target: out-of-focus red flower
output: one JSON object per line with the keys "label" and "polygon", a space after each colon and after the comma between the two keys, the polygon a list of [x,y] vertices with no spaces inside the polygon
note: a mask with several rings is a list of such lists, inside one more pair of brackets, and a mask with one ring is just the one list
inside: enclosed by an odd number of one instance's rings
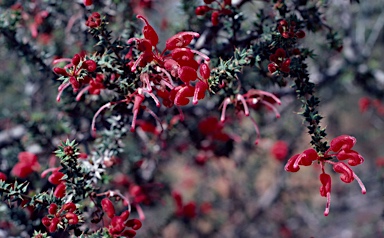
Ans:
{"label": "out-of-focus red flower", "polygon": [[284,141],[278,140],[280,141],[276,141],[274,145],[273,145],[271,149],[271,153],[274,158],[279,161],[283,161],[286,157],[289,151],[289,149],[287,143]]}
{"label": "out-of-focus red flower", "polygon": [[4,173],[0,172],[0,180],[2,180],[4,181],[8,178],[7,177]]}
{"label": "out-of-focus red flower", "polygon": [[359,104],[359,108],[361,113],[364,113],[369,108],[371,104],[371,100],[370,99],[366,97],[362,97],[361,99],[360,97]]}
{"label": "out-of-focus red flower", "polygon": [[25,178],[29,176],[33,171],[37,171],[40,169],[40,165],[38,161],[37,155],[34,154],[29,152],[20,152],[18,156],[19,161],[13,168],[11,172],[12,175],[21,178]]}
{"label": "out-of-focus red flower", "polygon": [[380,158],[376,158],[375,165],[376,163],[376,166],[380,167],[384,167],[384,157],[378,157]]}
{"label": "out-of-focus red flower", "polygon": [[175,212],[176,216],[181,217],[188,218],[186,219],[191,219],[195,218],[197,214],[196,211],[196,205],[193,201],[188,203],[184,205],[183,202],[181,194],[178,192],[175,191],[171,193],[174,200],[176,206],[176,210]]}

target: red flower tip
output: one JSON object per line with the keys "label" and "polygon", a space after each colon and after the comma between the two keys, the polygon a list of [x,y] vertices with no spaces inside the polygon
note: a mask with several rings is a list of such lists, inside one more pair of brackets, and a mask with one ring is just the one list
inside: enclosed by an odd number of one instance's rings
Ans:
{"label": "red flower tip", "polygon": [[298,166],[294,166],[294,165],[296,161],[300,155],[301,154],[297,154],[293,156],[288,160],[288,161],[285,166],[284,169],[289,172],[296,172],[300,170],[300,167]]}
{"label": "red flower tip", "polygon": [[65,214],[65,218],[68,220],[68,224],[72,225],[76,225],[77,224],[79,220],[77,215],[71,212],[69,212]]}
{"label": "red flower tip", "polygon": [[331,141],[330,149],[335,152],[337,152],[341,150],[351,150],[351,148],[355,145],[356,141],[355,137],[347,135],[342,135],[335,138]]}
{"label": "red flower tip", "polygon": [[326,208],[323,215],[328,216],[330,208],[331,196],[331,176],[323,172],[324,173],[320,174],[320,180],[322,184],[322,185],[320,188],[320,192],[321,196],[326,197],[327,197],[327,201]]}
{"label": "red flower tip", "polygon": [[83,2],[85,6],[91,6],[93,4],[93,0],[84,0]]}
{"label": "red flower tip", "polygon": [[53,70],[56,74],[64,76],[68,76],[68,74],[65,69],[57,67],[56,66]]}
{"label": "red flower tip", "polygon": [[56,214],[58,207],[55,203],[54,203],[50,204],[50,205],[48,209],[49,214],[53,215]]}
{"label": "red flower tip", "polygon": [[53,195],[58,198],[63,198],[65,195],[66,190],[66,186],[64,182],[62,182],[58,185],[57,185],[54,191]]}
{"label": "red flower tip", "polygon": [[219,23],[219,13],[218,11],[214,11],[211,16],[211,21],[213,26],[217,26]]}
{"label": "red flower tip", "polygon": [[187,66],[181,66],[183,67],[179,68],[178,73],[179,77],[184,83],[189,84],[190,81],[192,81],[196,80],[197,76],[197,74],[196,70],[191,67]]}
{"label": "red flower tip", "polygon": [[101,205],[103,210],[107,215],[111,219],[115,217],[115,209],[113,204],[108,198],[104,198],[101,202]]}
{"label": "red flower tip", "polygon": [[205,6],[199,6],[195,9],[195,13],[197,16],[201,16],[207,13],[210,9],[209,7],[204,5]]}
{"label": "red flower tip", "polygon": [[210,76],[210,72],[211,72],[209,67],[206,63],[202,63],[200,66],[200,67],[199,71],[202,78],[206,80],[208,80]]}
{"label": "red flower tip", "polygon": [[156,32],[152,26],[149,23],[146,18],[140,15],[137,15],[137,18],[143,20],[145,24],[144,28],[143,29],[143,33],[144,37],[150,41],[152,46],[156,46],[158,44],[159,40],[158,36]]}
{"label": "red flower tip", "polygon": [[351,183],[354,179],[354,172],[345,164],[341,162],[336,162],[333,167],[334,171],[341,174],[340,177],[341,180],[346,183]]}
{"label": "red flower tip", "polygon": [[181,48],[186,46],[189,45],[193,38],[201,36],[198,33],[194,32],[181,32],[173,36],[166,41],[166,49],[170,50],[174,50],[176,48]]}
{"label": "red flower tip", "polygon": [[348,164],[351,166],[355,166],[360,164],[364,162],[364,158],[357,152],[352,150],[348,151],[342,150],[335,156],[339,159],[337,160],[344,160],[348,159]]}
{"label": "red flower tip", "polygon": [[74,203],[70,202],[65,204],[64,204],[62,208],[64,210],[68,212],[74,212],[76,209],[76,205]]}
{"label": "red flower tip", "polygon": [[127,221],[125,225],[128,227],[130,227],[135,230],[139,230],[142,226],[142,222],[140,220],[136,219],[131,219]]}

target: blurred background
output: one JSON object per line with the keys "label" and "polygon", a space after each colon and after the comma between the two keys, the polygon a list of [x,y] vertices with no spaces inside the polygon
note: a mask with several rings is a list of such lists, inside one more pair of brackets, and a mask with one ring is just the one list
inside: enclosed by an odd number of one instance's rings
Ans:
{"label": "blurred background", "polygon": [[[365,158],[365,162],[353,169],[367,187],[367,194],[362,195],[356,181],[345,185],[328,166],[327,170],[332,176],[332,200],[329,217],[324,217],[326,198],[320,196],[319,166],[303,167],[297,174],[284,171],[285,162],[289,157],[310,147],[310,138],[306,132],[305,123],[297,113],[301,111],[300,104],[293,93],[287,92],[279,109],[282,118],[276,119],[272,116],[258,116],[261,138],[258,145],[253,145],[256,136],[249,119],[229,123],[224,128],[225,133],[237,135],[241,140],[228,144],[218,143],[218,150],[222,152],[206,153],[193,146],[188,145],[191,141],[169,141],[176,146],[164,152],[155,150],[156,144],[152,137],[146,138],[147,152],[139,151],[138,137],[130,134],[123,138],[124,150],[117,156],[122,166],[114,166],[108,170],[109,180],[122,191],[129,188],[115,180],[127,177],[132,180],[131,164],[144,161],[147,167],[142,172],[150,177],[146,186],[156,186],[156,182],[165,185],[165,191],[156,191],[158,199],[142,207],[147,218],[137,237],[326,237],[344,238],[384,237],[384,145],[384,107],[383,102],[384,90],[384,6],[380,0],[353,2],[343,0],[339,1],[307,1],[314,6],[322,5],[322,20],[335,31],[343,46],[338,52],[329,49],[326,26],[320,33],[306,32],[306,38],[300,42],[305,47],[314,50],[315,58],[307,60],[311,80],[317,84],[316,93],[321,99],[320,113],[324,118],[321,124],[327,129],[328,141],[340,135],[347,134],[356,137],[357,142],[354,148]],[[136,14],[145,15],[153,27],[159,32],[161,49],[166,40],[176,32],[191,28],[202,33],[209,28],[209,20],[199,17],[197,23],[190,19],[197,18],[184,13],[203,3],[199,0],[190,2],[170,0],[94,1],[94,6],[84,7],[81,2],[48,0],[22,1],[1,0],[0,7],[2,17],[0,35],[0,170],[8,174],[17,160],[17,154],[21,151],[29,151],[38,154],[41,165],[47,167],[50,158],[60,141],[70,137],[80,142],[81,150],[87,153],[95,142],[89,134],[90,120],[99,106],[92,97],[87,98],[89,105],[84,109],[79,102],[75,102],[71,90],[64,91],[61,102],[56,101],[57,89],[60,83],[52,71],[52,62],[54,58],[69,57],[82,50],[92,52],[94,42],[85,25],[86,15],[95,10],[108,16],[113,34],[121,33],[132,37],[133,29],[141,29],[141,25],[133,22]],[[19,214],[12,214],[4,203],[0,208],[0,228],[5,237],[29,237],[24,231],[32,228],[25,227]],[[251,26],[257,12],[271,7],[276,2],[262,1],[233,1],[232,4],[241,4],[241,9],[247,18],[243,27]],[[179,218],[174,217],[175,204],[171,191],[180,193],[184,204],[194,202],[197,214]],[[196,131],[201,120],[201,113],[197,107],[186,111],[189,135]],[[24,7],[17,25],[12,25],[12,16],[6,15],[9,9],[18,5]],[[255,76],[251,69],[244,69],[242,78],[251,78]],[[218,118],[220,111],[212,108],[212,115]],[[37,174],[29,180],[39,180]],[[304,1],[293,1],[289,4],[297,4]],[[45,185],[40,181],[36,187]]]}

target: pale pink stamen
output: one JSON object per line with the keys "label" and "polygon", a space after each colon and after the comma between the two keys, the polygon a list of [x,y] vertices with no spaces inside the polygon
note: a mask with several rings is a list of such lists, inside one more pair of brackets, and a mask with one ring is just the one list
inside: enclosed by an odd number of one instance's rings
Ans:
{"label": "pale pink stamen", "polygon": [[80,100],[82,96],[90,87],[89,85],[85,87],[81,90],[80,91],[76,97],[76,101],[80,101]]}
{"label": "pale pink stamen", "polygon": [[130,130],[131,132],[135,132],[136,125],[137,115],[139,111],[138,107],[137,110],[136,108],[133,112],[133,117],[131,125],[131,129]]}
{"label": "pale pink stamen", "polygon": [[260,95],[264,95],[269,97],[273,99],[277,104],[281,105],[281,102],[279,98],[278,98],[273,94],[272,93],[260,90],[257,90],[257,91]]}
{"label": "pale pink stamen", "polygon": [[164,80],[162,80],[163,83],[171,89],[175,88],[174,87],[174,85],[173,87],[174,83],[170,74],[169,73],[169,72],[162,68],[158,66],[157,65],[156,70],[157,72],[161,72],[165,74],[169,80],[170,84]]}
{"label": "pale pink stamen", "polygon": [[361,190],[362,194],[366,194],[366,189],[363,183],[359,177],[353,172],[353,176],[356,180],[361,188]]}
{"label": "pale pink stamen", "polygon": [[183,112],[180,107],[177,106],[177,108],[179,112],[179,121],[182,121],[180,122],[184,121],[185,118]]}
{"label": "pale pink stamen", "polygon": [[259,128],[255,120],[251,117],[249,117],[251,120],[257,135],[257,137],[254,143],[256,145],[258,144],[261,138],[261,137],[260,133]]}
{"label": "pale pink stamen", "polygon": [[68,58],[59,58],[61,59],[57,59],[53,60],[52,64],[54,65],[62,62],[72,62],[72,59]]}
{"label": "pale pink stamen", "polygon": [[59,102],[60,102],[61,96],[63,92],[70,84],[69,82],[61,85],[60,85],[58,94],[56,98],[56,101]]}
{"label": "pale pink stamen", "polygon": [[210,58],[205,54],[196,50],[191,49],[191,53],[192,52],[200,56],[205,60],[203,61],[209,62],[210,60]]}
{"label": "pale pink stamen", "polygon": [[248,106],[243,96],[239,94],[237,94],[237,100],[240,100],[242,102],[244,110],[245,116],[249,116],[250,113],[249,110]]}
{"label": "pale pink stamen", "polygon": [[161,127],[161,131],[164,131],[164,129],[162,125],[161,120],[159,118],[151,109],[147,108],[145,110],[153,117],[154,117],[157,122],[160,126]]}
{"label": "pale pink stamen", "polygon": [[327,200],[326,207],[324,212],[324,216],[328,216],[330,209],[331,198],[331,194],[329,191],[327,194]]}
{"label": "pale pink stamen", "polygon": [[91,130],[92,132],[96,131],[95,125],[95,121],[97,117],[104,109],[108,108],[113,104],[110,102],[108,103],[107,103],[99,108],[97,112],[95,114],[92,120],[91,126]]}
{"label": "pale pink stamen", "polygon": [[143,90],[143,92],[146,92],[149,96],[150,94],[150,96],[155,102],[157,107],[160,107],[161,105],[159,100],[156,96],[156,95],[153,94],[153,93],[146,90]]}
{"label": "pale pink stamen", "polygon": [[140,205],[138,203],[136,206],[136,209],[138,213],[140,220],[145,220],[145,215]]}
{"label": "pale pink stamen", "polygon": [[144,87],[147,91],[147,92],[151,93],[152,91],[152,89],[149,78],[149,75],[145,73],[146,74],[141,74],[140,77],[143,82],[143,85],[145,85]]}
{"label": "pale pink stamen", "polygon": [[231,102],[231,99],[229,98],[225,98],[223,102],[222,112],[221,116],[220,121],[223,122],[225,121],[225,117],[226,111],[228,104],[232,103]]}
{"label": "pale pink stamen", "polygon": [[141,54],[137,60],[136,60],[134,64],[131,68],[131,71],[134,72],[139,64],[143,58],[143,54]]}
{"label": "pale pink stamen", "polygon": [[280,118],[280,114],[277,109],[274,105],[266,101],[262,100],[261,103],[262,103],[270,108],[274,111],[276,118]]}
{"label": "pale pink stamen", "polygon": [[57,168],[49,168],[45,170],[41,173],[41,178],[44,178],[48,173],[53,172],[59,169]]}

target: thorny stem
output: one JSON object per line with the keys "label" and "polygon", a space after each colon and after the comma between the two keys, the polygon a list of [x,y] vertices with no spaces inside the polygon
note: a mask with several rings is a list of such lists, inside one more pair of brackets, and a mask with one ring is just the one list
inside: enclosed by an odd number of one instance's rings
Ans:
{"label": "thorny stem", "polygon": [[[22,200],[32,200],[32,196],[31,198],[30,196],[20,193],[18,194],[17,195],[22,197]],[[0,192],[1,192],[9,194],[12,192],[6,189],[0,188]],[[47,205],[48,203],[45,202],[41,200],[37,199],[34,200],[34,201],[41,204]],[[16,196],[16,194],[14,195]]]}

